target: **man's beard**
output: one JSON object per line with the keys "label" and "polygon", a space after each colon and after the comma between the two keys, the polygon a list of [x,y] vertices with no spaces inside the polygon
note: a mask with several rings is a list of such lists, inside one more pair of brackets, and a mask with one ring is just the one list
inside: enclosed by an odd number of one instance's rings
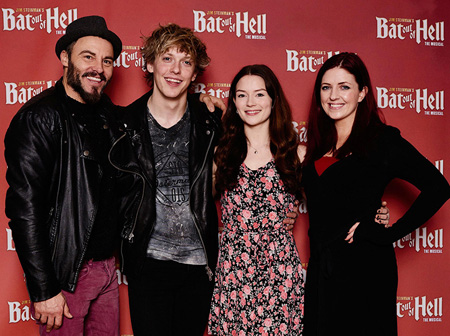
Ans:
{"label": "man's beard", "polygon": [[[108,83],[103,73],[98,73],[94,71],[85,73],[81,75],[79,70],[75,67],[73,63],[69,60],[68,66],[67,79],[67,84],[71,86],[80,96],[86,104],[94,104],[98,102],[101,98],[102,93],[104,89]],[[83,89],[81,81],[81,77],[95,77],[98,75],[103,80],[105,81],[105,85],[99,90],[93,88],[92,92],[88,92]]]}

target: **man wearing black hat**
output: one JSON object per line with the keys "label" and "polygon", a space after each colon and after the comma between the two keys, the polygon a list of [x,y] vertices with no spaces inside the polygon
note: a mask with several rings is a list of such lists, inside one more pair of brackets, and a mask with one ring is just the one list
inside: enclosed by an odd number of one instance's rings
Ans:
{"label": "man wearing black hat", "polygon": [[107,154],[112,144],[121,134],[112,118],[114,106],[103,91],[113,74],[113,61],[121,54],[122,44],[118,36],[109,30],[104,19],[98,15],[78,19],[69,25],[64,36],[57,42],[55,51],[63,66],[64,74],[54,87],[48,89],[25,104],[12,120],[5,138],[5,156],[8,167],[6,178],[9,184],[6,199],[6,213],[9,218],[16,249],[23,268],[35,318],[41,323],[40,331],[43,336],[47,331],[59,335],[119,335],[119,316],[118,285],[113,254],[119,234],[119,226],[117,222],[117,200],[115,194],[117,172],[108,162]]}

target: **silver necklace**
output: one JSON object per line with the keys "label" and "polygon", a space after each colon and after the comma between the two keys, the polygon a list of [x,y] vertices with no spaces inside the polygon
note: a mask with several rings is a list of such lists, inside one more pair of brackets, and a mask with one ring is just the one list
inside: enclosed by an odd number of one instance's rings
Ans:
{"label": "silver necklace", "polygon": [[254,150],[254,154],[258,154],[258,153],[257,149],[252,146],[249,144],[250,147]]}
{"label": "silver necklace", "polygon": [[[249,146],[253,149],[254,154],[258,154],[258,150],[249,143],[251,142],[247,142]],[[266,144],[263,148],[269,145],[270,144]]]}

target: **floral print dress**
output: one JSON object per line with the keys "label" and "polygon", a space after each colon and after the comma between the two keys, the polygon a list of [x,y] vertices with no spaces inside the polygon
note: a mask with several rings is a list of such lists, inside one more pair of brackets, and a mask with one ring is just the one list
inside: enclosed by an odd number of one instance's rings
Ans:
{"label": "floral print dress", "polygon": [[262,335],[301,335],[303,311],[303,283],[302,266],[292,233],[286,230],[282,222],[288,212],[293,210],[295,197],[286,192],[272,159],[269,163],[257,170],[250,170],[245,164],[241,164],[237,187],[224,193],[221,199],[223,231],[221,241],[209,322],[209,332],[213,335],[235,335],[239,336]]}

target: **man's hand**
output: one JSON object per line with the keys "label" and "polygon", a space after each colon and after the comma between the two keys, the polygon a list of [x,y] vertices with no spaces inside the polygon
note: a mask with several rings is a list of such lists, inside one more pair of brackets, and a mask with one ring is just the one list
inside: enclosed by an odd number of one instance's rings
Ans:
{"label": "man's hand", "polygon": [[291,212],[287,213],[287,217],[283,220],[283,224],[286,224],[286,229],[290,231],[293,230],[294,225],[297,218],[299,214],[299,202],[297,199],[294,204],[294,208],[293,212]]}
{"label": "man's hand", "polygon": [[67,318],[71,318],[73,317],[70,312],[64,295],[61,291],[60,293],[53,297],[47,300],[34,303],[35,315],[35,319],[41,323],[47,325],[46,330],[48,333],[53,329],[59,329],[63,322],[63,316]]}
{"label": "man's hand", "polygon": [[205,104],[210,112],[214,112],[215,108],[215,107],[220,108],[224,113],[226,110],[226,106],[224,102],[219,98],[205,94],[201,93],[199,99],[199,100]]}
{"label": "man's hand", "polygon": [[389,209],[387,206],[387,202],[383,201],[381,207],[377,210],[377,214],[375,218],[375,222],[376,222],[379,224],[383,225],[387,228],[391,227],[392,225],[393,224],[389,224],[390,218],[390,214]]}

